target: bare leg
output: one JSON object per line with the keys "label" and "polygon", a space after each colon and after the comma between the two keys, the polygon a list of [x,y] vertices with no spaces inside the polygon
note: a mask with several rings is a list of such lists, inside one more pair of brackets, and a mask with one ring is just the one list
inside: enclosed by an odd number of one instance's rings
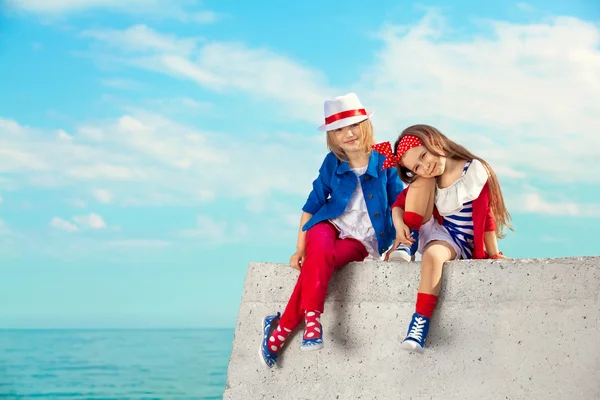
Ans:
{"label": "bare leg", "polygon": [[405,212],[411,212],[422,216],[423,218],[422,222],[426,222],[430,219],[433,212],[435,193],[435,178],[419,178],[410,185],[410,189],[408,190],[406,199]]}
{"label": "bare leg", "polygon": [[450,244],[444,241],[431,241],[425,248],[423,253],[420,282],[417,297],[416,308],[410,323],[406,337],[402,343],[401,348],[408,351],[419,353],[423,353],[424,349],[424,344],[428,333],[430,320],[437,303],[437,299],[440,291],[443,265],[447,261],[454,259],[456,256],[456,252]]}
{"label": "bare leg", "polygon": [[433,212],[435,197],[435,178],[419,178],[411,184],[407,194],[404,215],[404,222],[409,229],[414,242],[410,248],[411,259],[414,261],[418,248],[419,230],[422,224],[427,222],[431,217]]}
{"label": "bare leg", "polygon": [[443,241],[432,241],[424,249],[421,265],[421,278],[418,290],[421,293],[430,294],[438,296],[440,291],[441,285],[442,271],[444,263],[453,259],[456,257],[456,252],[452,246],[448,243]]}

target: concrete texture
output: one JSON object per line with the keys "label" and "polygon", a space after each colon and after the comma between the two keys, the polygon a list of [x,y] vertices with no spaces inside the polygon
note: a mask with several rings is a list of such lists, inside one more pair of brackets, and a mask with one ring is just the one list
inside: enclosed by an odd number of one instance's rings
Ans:
{"label": "concrete texture", "polygon": [[229,365],[224,400],[279,399],[461,399],[600,400],[600,257],[579,258],[452,261],[444,266],[443,287],[423,355],[408,353],[399,348],[414,310],[420,263],[353,262],[334,273],[322,320],[325,346],[321,351],[302,353],[299,348],[303,325],[288,339],[275,369],[267,369],[259,362],[258,349],[261,338],[261,320],[264,315],[283,310],[299,273],[287,265],[267,263],[251,263],[247,273]]}

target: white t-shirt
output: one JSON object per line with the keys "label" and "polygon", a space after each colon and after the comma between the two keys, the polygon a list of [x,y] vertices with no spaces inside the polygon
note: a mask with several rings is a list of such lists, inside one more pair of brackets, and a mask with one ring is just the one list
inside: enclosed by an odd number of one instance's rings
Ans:
{"label": "white t-shirt", "polygon": [[[362,190],[360,179],[358,179],[357,185],[347,205],[343,214],[336,218],[330,220],[337,228],[340,232],[340,238],[353,238],[359,241],[363,244],[370,255],[374,258],[379,259],[377,236],[371,222]],[[359,178],[366,172],[368,165],[360,168],[350,168]]]}

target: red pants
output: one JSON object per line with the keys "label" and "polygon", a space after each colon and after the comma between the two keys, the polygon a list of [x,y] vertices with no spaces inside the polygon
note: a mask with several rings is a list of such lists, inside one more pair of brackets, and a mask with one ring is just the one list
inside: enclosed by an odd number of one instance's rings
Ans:
{"label": "red pants", "polygon": [[357,240],[349,238],[339,239],[339,231],[330,222],[321,222],[309,229],[306,234],[306,249],[305,258],[296,285],[284,312],[281,317],[279,325],[291,330],[295,330],[304,317],[304,311],[316,311],[323,312],[324,304],[330,279],[334,270],[351,262],[364,260],[369,254],[362,243]]}

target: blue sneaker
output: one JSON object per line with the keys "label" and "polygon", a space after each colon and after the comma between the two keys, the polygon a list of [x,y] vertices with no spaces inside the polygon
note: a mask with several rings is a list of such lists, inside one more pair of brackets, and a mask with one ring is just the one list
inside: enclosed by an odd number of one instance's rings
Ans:
{"label": "blue sneaker", "polygon": [[280,317],[280,313],[278,311],[276,315],[269,315],[262,319],[263,339],[260,344],[259,351],[259,357],[261,362],[264,366],[269,368],[273,367],[276,363],[278,357],[277,353],[271,351],[268,344],[268,340],[275,325],[275,323],[279,321]]}
{"label": "blue sneaker", "polygon": [[414,313],[409,327],[407,335],[401,345],[401,348],[408,351],[422,354],[424,351],[424,343],[428,334],[430,319],[417,313]]}
{"label": "blue sneaker", "polygon": [[388,260],[391,261],[399,261],[410,262],[412,258],[411,255],[411,251],[409,247],[407,245],[400,243],[396,249],[390,254]]}
{"label": "blue sneaker", "polygon": [[390,261],[399,261],[410,262],[415,260],[416,255],[418,248],[419,230],[410,230],[411,236],[415,241],[410,247],[404,244],[400,243],[396,249],[391,253],[388,259]]}
{"label": "blue sneaker", "polygon": [[[322,349],[324,347],[323,336],[323,328],[318,318],[317,320],[319,324],[318,327],[313,329],[309,328],[310,332],[307,334],[306,329],[305,330],[300,348],[300,350],[305,351],[313,351]],[[311,337],[307,339],[307,335],[313,335],[315,335]]]}
{"label": "blue sneaker", "polygon": [[411,238],[415,240],[415,242],[411,245],[410,250],[410,252],[411,256],[415,257],[418,250],[419,232],[419,230],[410,229],[411,237]]}

